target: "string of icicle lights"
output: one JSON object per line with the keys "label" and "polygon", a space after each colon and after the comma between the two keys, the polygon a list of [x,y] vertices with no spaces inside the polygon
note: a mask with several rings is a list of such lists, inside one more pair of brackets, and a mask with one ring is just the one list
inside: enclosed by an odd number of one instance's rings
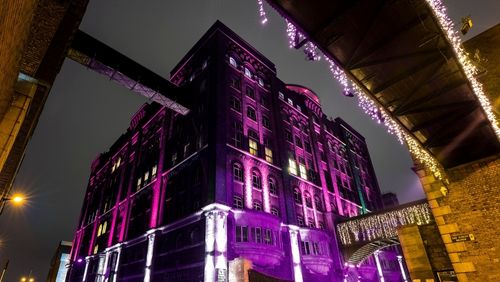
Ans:
{"label": "string of icicle lights", "polygon": [[430,208],[427,202],[413,206],[404,208],[400,210],[391,211],[381,214],[371,215],[365,218],[357,219],[343,223],[337,224],[337,230],[343,245],[350,245],[359,242],[367,242],[377,239],[397,237],[397,228],[401,226],[413,224],[421,225],[432,223],[432,217]]}
{"label": "string of icicle lights", "polygon": [[[359,107],[369,116],[380,124],[385,124],[388,133],[395,135],[400,143],[405,142],[413,156],[419,161],[428,167],[437,179],[443,179],[442,167],[432,155],[420,145],[418,141],[404,130],[401,125],[392,118],[383,107],[378,106],[369,96],[352,81],[348,78],[344,71],[332,60],[325,56],[323,56],[328,63],[330,71],[335,79],[340,83],[343,89],[343,94],[347,96],[357,96]],[[433,11],[453,48],[465,73],[471,84],[474,92],[486,114],[498,138],[500,138],[500,129],[497,121],[493,113],[492,106],[484,93],[481,85],[474,76],[478,72],[472,63],[461,46],[461,41],[457,31],[455,31],[453,23],[446,14],[446,8],[440,0],[425,0]],[[293,48],[301,41],[306,38],[290,21],[286,20],[287,29],[286,30],[289,42],[289,47]],[[317,61],[321,59],[319,49],[312,42],[308,42],[305,47],[304,51],[309,59]],[[257,0],[262,24],[268,21],[264,8],[262,0]]]}

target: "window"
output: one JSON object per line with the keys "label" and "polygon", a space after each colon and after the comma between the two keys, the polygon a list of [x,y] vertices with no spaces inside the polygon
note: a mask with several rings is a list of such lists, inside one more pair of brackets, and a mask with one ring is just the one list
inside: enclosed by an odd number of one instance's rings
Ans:
{"label": "window", "polygon": [[273,245],[273,241],[272,230],[270,229],[265,229],[264,239],[264,243],[268,245]]}
{"label": "window", "polygon": [[309,242],[305,241],[301,241],[301,246],[302,254],[305,255],[310,255],[311,253],[310,246]]}
{"label": "window", "polygon": [[307,180],[307,171],[305,165],[301,163],[302,164],[299,164],[300,177],[306,180]]}
{"label": "window", "polygon": [[325,225],[324,222],[320,221],[319,222],[319,228],[321,229],[325,229]]}
{"label": "window", "polygon": [[302,148],[302,142],[299,136],[295,136],[295,145],[299,147],[300,148]]}
{"label": "window", "polygon": [[229,60],[230,65],[236,68],[237,68],[237,64],[236,60],[232,57],[230,55]]}
{"label": "window", "polygon": [[277,196],[278,196],[278,193],[276,185],[274,178],[269,178],[269,191],[270,195]]}
{"label": "window", "polygon": [[273,155],[272,150],[267,147],[265,147],[265,158],[267,162],[272,163],[273,163]]}
{"label": "window", "polygon": [[257,120],[256,115],[255,109],[254,109],[251,107],[247,107],[247,116],[251,119],[255,121]]}
{"label": "window", "polygon": [[312,149],[311,151],[311,146],[309,142],[305,141],[304,144],[305,150],[310,153],[311,153]]}
{"label": "window", "polygon": [[254,201],[253,204],[253,209],[257,211],[262,211],[262,203],[258,201]]}
{"label": "window", "polygon": [[242,126],[241,122],[237,121],[234,121],[233,124],[233,130],[232,143],[235,147],[240,148],[242,147],[242,137],[243,133],[242,130]]}
{"label": "window", "polygon": [[254,170],[253,172],[252,170],[252,187],[261,190],[262,188],[262,183],[260,173]]}
{"label": "window", "polygon": [[266,108],[269,108],[269,100],[267,96],[263,95],[261,95],[261,105]]}
{"label": "window", "polygon": [[288,104],[293,106],[293,101],[289,98],[287,98],[287,100]]}
{"label": "window", "polygon": [[302,204],[302,196],[300,191],[299,188],[295,188],[294,191],[294,199],[296,203],[301,204]]}
{"label": "window", "polygon": [[279,92],[279,99],[284,100],[284,94],[281,92]]}
{"label": "window", "polygon": [[246,88],[246,95],[251,98],[255,100],[255,93],[254,89],[253,89],[248,86]]}
{"label": "window", "polygon": [[252,155],[257,156],[258,152],[258,146],[257,141],[259,138],[258,134],[253,130],[248,129],[249,143],[249,151]]}
{"label": "window", "polygon": [[233,199],[233,206],[238,209],[242,209],[243,207],[243,202],[242,197],[238,196],[234,196]]}
{"label": "window", "polygon": [[248,227],[246,226],[236,226],[236,242],[248,242]]}
{"label": "window", "polygon": [[308,220],[308,226],[311,228],[315,228],[315,224],[313,218],[309,217]]}
{"label": "window", "polygon": [[297,110],[300,112],[301,112],[301,107],[298,105],[296,105]]}
{"label": "window", "polygon": [[249,139],[249,150],[250,154],[255,155],[253,156],[257,156],[258,154],[258,146],[256,141],[252,139]]}
{"label": "window", "polygon": [[262,116],[262,123],[263,127],[268,128],[266,129],[271,129],[271,126],[269,118],[266,116]]}
{"label": "window", "polygon": [[313,249],[313,254],[316,255],[321,255],[319,244],[318,242],[314,242],[312,243]]}
{"label": "window", "polygon": [[289,142],[293,142],[292,140],[292,136],[290,131],[289,130],[285,130],[285,140]]}
{"label": "window", "polygon": [[239,182],[243,182],[243,167],[238,163],[234,163],[233,166],[233,178],[234,180]]}
{"label": "window", "polygon": [[279,216],[279,212],[278,208],[274,207],[271,207],[271,211],[270,209],[271,214],[276,215],[274,216]]}
{"label": "window", "polygon": [[246,67],[244,67],[244,73],[246,77],[251,78],[252,78],[252,72]]}
{"label": "window", "polygon": [[203,61],[202,66],[202,70],[205,70],[208,65],[208,59],[207,59]]}
{"label": "window", "polygon": [[259,227],[254,227],[256,228],[252,228],[252,233],[254,241],[254,242],[258,243],[262,243],[262,229]]}
{"label": "window", "polygon": [[264,81],[260,76],[258,79],[258,84],[263,87],[264,85]]}
{"label": "window", "polygon": [[305,198],[306,206],[310,208],[312,208],[312,203],[311,194],[310,196],[309,192],[305,192]]}
{"label": "window", "polygon": [[297,224],[302,227],[304,226],[304,219],[303,217],[299,215],[298,217],[297,215]]}
{"label": "window", "polygon": [[289,163],[289,173],[294,174],[292,175],[297,175],[297,166],[295,160],[290,158],[288,161]]}
{"label": "window", "polygon": [[239,90],[241,86],[241,82],[239,78],[235,77],[232,77],[231,80],[231,85],[232,87],[237,89]]}
{"label": "window", "polygon": [[231,105],[230,105],[232,109],[233,109],[239,112],[241,111],[241,103],[239,99],[233,96],[231,98]]}
{"label": "window", "polygon": [[323,205],[321,199],[319,195],[315,195],[314,198],[316,209],[316,210],[321,211],[323,210]]}

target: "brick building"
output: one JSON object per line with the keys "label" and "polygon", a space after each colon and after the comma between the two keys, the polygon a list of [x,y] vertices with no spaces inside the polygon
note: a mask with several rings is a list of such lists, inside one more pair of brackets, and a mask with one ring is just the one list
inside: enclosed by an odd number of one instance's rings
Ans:
{"label": "brick building", "polygon": [[[267,279],[271,281],[337,281],[344,278],[345,266],[337,246],[334,225],[338,218],[354,216],[382,208],[381,195],[364,138],[340,118],[332,120],[324,116],[318,97],[307,87],[286,84],[277,78],[275,65],[221,23],[217,21],[171,72],[171,81],[177,85],[179,93],[189,96],[192,103],[188,115],[180,115],[157,104],[145,104],[133,117],[128,130],[112,147],[93,162],[87,190],[73,245],[69,281],[210,281],[235,281]],[[389,281],[402,281],[393,248],[380,257]],[[364,263],[360,278],[370,282],[377,279],[375,261],[370,259]]]}

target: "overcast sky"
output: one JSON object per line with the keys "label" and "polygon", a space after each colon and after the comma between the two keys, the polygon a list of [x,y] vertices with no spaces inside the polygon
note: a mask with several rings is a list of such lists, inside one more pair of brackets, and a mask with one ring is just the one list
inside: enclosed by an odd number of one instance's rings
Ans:
{"label": "overcast sky", "polygon": [[[21,210],[9,206],[0,217],[0,265],[9,257],[10,266],[4,281],[17,281],[32,270],[37,281],[45,281],[51,258],[60,240],[72,240],[87,183],[91,161],[101,152],[105,152],[127,127],[131,116],[146,100],[99,75],[88,70],[70,60],[66,60],[50,94],[37,127],[27,149],[26,156],[13,189],[26,192],[30,195],[29,205]],[[306,61],[302,52],[288,49],[284,21],[276,12],[266,5],[269,21],[265,26],[260,25],[257,11],[256,0],[217,0],[147,1],[91,0],[81,25],[81,29],[166,78],[170,70],[215,21],[219,19],[276,64],[279,78],[285,82],[307,86],[319,94],[325,114],[334,117],[341,116],[366,138],[382,192],[396,192],[401,202],[413,201],[424,197],[418,180],[411,170],[412,164],[406,148],[398,143],[394,137],[385,133],[385,129],[368,118],[356,105],[356,99],[342,96],[336,81],[332,78],[325,63]],[[500,2],[496,0],[446,0],[451,17],[457,24],[462,16],[471,15],[475,24],[469,36],[474,35],[500,22]]]}

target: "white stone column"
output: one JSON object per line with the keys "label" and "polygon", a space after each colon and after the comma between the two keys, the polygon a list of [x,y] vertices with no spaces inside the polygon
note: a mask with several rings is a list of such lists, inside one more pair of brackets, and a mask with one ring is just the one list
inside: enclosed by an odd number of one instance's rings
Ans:
{"label": "white stone column", "polygon": [[301,268],[301,260],[299,244],[298,238],[299,228],[296,226],[289,226],[290,239],[291,243],[291,249],[293,266],[294,276],[294,281],[297,282],[303,282],[303,278]]}
{"label": "white stone column", "polygon": [[151,269],[153,254],[154,250],[155,234],[153,233],[148,235],[148,242],[146,260],[145,271],[144,282],[150,282],[151,276]]}
{"label": "white stone column", "polygon": [[378,250],[374,252],[375,259],[377,270],[378,275],[379,279],[380,282],[385,282],[384,276],[383,275],[383,271],[380,262],[379,258],[380,250]]}
{"label": "white stone column", "polygon": [[403,263],[403,260],[401,255],[398,255],[397,257],[401,272],[402,276],[404,282],[408,282],[405,270]]}

